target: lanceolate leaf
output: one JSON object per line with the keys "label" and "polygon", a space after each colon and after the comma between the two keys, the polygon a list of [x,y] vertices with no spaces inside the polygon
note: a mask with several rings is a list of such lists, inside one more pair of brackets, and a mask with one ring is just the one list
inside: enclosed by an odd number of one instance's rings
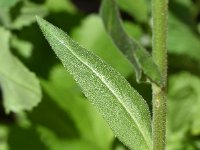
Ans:
{"label": "lanceolate leaf", "polygon": [[40,102],[41,98],[41,91],[39,82],[34,74],[27,69],[17,58],[13,56],[9,50],[9,45],[10,33],[4,29],[0,27],[0,79],[0,86],[3,92],[3,102],[5,109],[7,113],[11,111],[17,113],[26,110],[30,110]]}
{"label": "lanceolate leaf", "polygon": [[70,37],[61,30],[42,19],[37,17],[38,22],[43,33],[58,57],[59,57],[64,66],[73,76],[76,81],[79,85],[86,96],[90,101],[99,111],[110,126],[117,137],[125,144],[131,149],[140,150],[148,150],[152,148],[151,141],[151,129],[150,116],[147,104],[139,94],[128,83],[121,75],[102,60],[91,52],[82,47],[71,39]]}
{"label": "lanceolate leaf", "polygon": [[122,23],[120,16],[115,0],[103,0],[101,8],[100,13],[102,17],[105,28],[108,33],[111,37],[113,41],[120,51],[130,60],[134,67],[136,72],[137,81],[141,81],[142,75],[143,72],[148,78],[149,79],[159,85],[162,86],[162,80],[161,75],[156,64],[154,62],[150,54],[136,41],[128,36],[128,35],[123,28]]}

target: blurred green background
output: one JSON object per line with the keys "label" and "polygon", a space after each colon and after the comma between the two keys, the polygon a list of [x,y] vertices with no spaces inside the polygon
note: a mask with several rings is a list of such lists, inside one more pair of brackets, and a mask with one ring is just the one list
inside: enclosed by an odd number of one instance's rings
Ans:
{"label": "blurred green background", "polygon": [[[75,40],[88,49],[94,52],[122,74],[129,82],[147,101],[151,109],[151,85],[143,84],[138,85],[135,80],[134,71],[129,63],[122,54],[118,51],[104,31],[101,19],[98,14],[98,10],[100,5],[101,0],[0,0],[0,150],[125,150],[127,149],[113,134],[109,127],[84,96],[72,78],[64,69],[59,61],[56,57],[39,29],[35,21],[35,15],[43,17],[66,32]],[[169,0],[168,43],[168,104],[167,127],[167,150],[200,150],[200,0]],[[150,51],[151,51],[151,0],[117,0],[121,13],[126,31]]]}

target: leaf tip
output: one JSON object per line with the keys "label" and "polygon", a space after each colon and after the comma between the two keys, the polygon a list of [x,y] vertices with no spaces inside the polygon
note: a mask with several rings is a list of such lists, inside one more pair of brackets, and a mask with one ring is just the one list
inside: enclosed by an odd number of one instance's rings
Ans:
{"label": "leaf tip", "polygon": [[40,17],[36,15],[35,17],[37,22],[39,21]]}
{"label": "leaf tip", "polygon": [[42,31],[45,31],[45,28],[47,30],[48,29],[47,26],[49,27],[50,25],[50,23],[49,23],[45,20],[42,18],[38,16],[36,16],[36,20],[39,26]]}
{"label": "leaf tip", "polygon": [[41,27],[43,22],[45,22],[43,21],[45,20],[40,17],[36,15],[35,17],[37,22],[40,27]]}

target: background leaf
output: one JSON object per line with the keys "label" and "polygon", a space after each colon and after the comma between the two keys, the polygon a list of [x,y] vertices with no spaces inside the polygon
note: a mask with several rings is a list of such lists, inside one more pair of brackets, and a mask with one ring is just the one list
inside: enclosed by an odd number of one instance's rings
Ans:
{"label": "background leaf", "polygon": [[3,93],[4,106],[6,110],[7,113],[11,111],[14,112],[18,112],[26,110],[30,110],[40,102],[41,98],[41,91],[39,82],[34,74],[27,69],[17,58],[10,53],[9,49],[9,45],[10,33],[1,27],[0,30],[1,35],[5,35],[0,37],[0,68],[0,82]]}
{"label": "background leaf", "polygon": [[[168,38],[168,42],[169,52],[173,54],[184,55],[186,55],[193,59],[197,60],[198,62],[200,59],[200,35],[191,30],[188,26],[179,20],[178,19],[177,17],[171,14],[170,13],[169,26],[169,34],[170,38]],[[178,38],[178,43],[177,45],[176,40]]]}
{"label": "background leaf", "polygon": [[200,135],[200,130],[199,126],[200,122],[199,116],[200,110],[200,79],[197,77],[191,74],[183,72],[183,73],[178,74],[171,77],[169,81],[169,93],[168,98],[169,96],[168,107],[168,136],[169,136],[167,145],[169,150],[170,149],[175,149],[179,150],[183,149],[187,147],[191,147],[191,149],[198,149],[197,145],[195,145],[198,140],[199,139],[195,137],[199,135]]}
{"label": "background leaf", "polygon": [[14,52],[18,54],[24,58],[28,59],[29,58],[30,58],[32,54],[33,46],[31,42],[25,41],[20,39],[13,35],[11,38],[11,48],[15,49],[15,50]]}
{"label": "background leaf", "polygon": [[[43,17],[46,16],[47,12],[47,10],[44,6],[35,4],[31,2],[27,1],[23,1],[22,4],[21,9],[20,7],[19,13],[15,18],[12,23],[12,28],[15,29],[21,29],[22,27],[30,25],[31,23],[35,22],[35,17],[36,15],[39,16]],[[17,12],[12,12],[15,13]]]}
{"label": "background leaf", "polygon": [[0,3],[0,25],[2,24],[4,26],[9,28],[11,25],[11,20],[10,9],[16,5],[19,1],[22,1],[20,0],[1,0]]}
{"label": "background leaf", "polygon": [[77,11],[77,10],[76,8],[70,0],[56,0],[58,1],[52,0],[46,0],[45,5],[48,9],[54,12],[58,12],[67,11],[71,13],[73,13]]}
{"label": "background leaf", "polygon": [[16,3],[20,1],[21,0],[1,0],[0,3],[0,8],[10,8],[16,4]]}

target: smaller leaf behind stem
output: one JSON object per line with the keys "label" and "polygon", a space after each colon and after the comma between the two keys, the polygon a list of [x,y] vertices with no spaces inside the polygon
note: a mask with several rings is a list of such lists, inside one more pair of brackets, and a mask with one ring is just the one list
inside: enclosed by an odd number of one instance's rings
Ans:
{"label": "smaller leaf behind stem", "polygon": [[116,3],[115,0],[103,0],[101,7],[100,12],[105,28],[107,32],[110,36],[112,40],[117,47],[128,59],[133,65],[135,69],[136,74],[136,78],[138,82],[142,81],[143,75],[145,75],[145,78],[148,79],[158,85],[162,87],[163,83],[162,77],[158,68],[148,51],[141,45],[135,40],[130,37],[125,31],[123,27],[118,8]]}
{"label": "smaller leaf behind stem", "polygon": [[107,122],[113,131],[116,136],[126,145],[133,150],[150,150],[152,146],[151,131],[151,119],[149,111],[148,106],[145,101],[139,93],[131,87],[129,83],[119,73],[98,57],[91,52],[82,47],[77,43],[73,41],[70,37],[61,30],[41,18],[37,18],[38,23],[42,31],[50,45],[65,67],[74,78],[81,88],[83,92],[89,100],[97,109]]}

